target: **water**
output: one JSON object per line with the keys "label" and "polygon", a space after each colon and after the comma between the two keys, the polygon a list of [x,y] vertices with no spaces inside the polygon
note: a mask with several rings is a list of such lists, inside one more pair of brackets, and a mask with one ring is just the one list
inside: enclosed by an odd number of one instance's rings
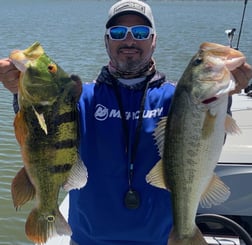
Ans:
{"label": "water", "polygon": [[[0,57],[6,57],[12,49],[24,49],[37,40],[40,41],[48,54],[68,72],[80,75],[83,81],[90,81],[96,77],[102,65],[106,64],[108,60],[103,43],[104,25],[107,15],[107,10],[114,1],[110,0],[46,0],[42,1],[24,0],[7,0],[0,7]],[[234,28],[239,29],[244,5],[244,1],[181,1],[147,0],[152,6],[156,21],[156,26],[158,34],[158,39],[155,58],[159,70],[165,72],[171,80],[177,80],[180,76],[190,58],[195,52],[201,42],[208,41],[229,44],[224,30]],[[15,139],[12,125],[14,116],[12,108],[12,95],[0,85],[0,208],[0,245],[26,245],[31,244],[24,235],[24,224],[32,204],[25,205],[22,209],[16,212],[12,204],[10,189],[11,180],[22,165],[19,149]],[[248,1],[242,34],[239,48],[248,56],[248,60],[252,65],[252,3]],[[233,42],[236,46],[238,30]]]}

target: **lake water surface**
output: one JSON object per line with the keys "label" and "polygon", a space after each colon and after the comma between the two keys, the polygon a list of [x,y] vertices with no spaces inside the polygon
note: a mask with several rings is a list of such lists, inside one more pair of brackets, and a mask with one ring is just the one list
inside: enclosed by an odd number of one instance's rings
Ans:
{"label": "lake water surface", "polygon": [[[68,72],[78,74],[85,81],[90,81],[97,77],[101,67],[109,61],[103,44],[104,27],[108,9],[114,1],[110,0],[47,0],[40,1],[26,0],[7,0],[0,7],[0,58],[7,57],[10,51],[14,49],[25,49],[37,40],[41,43],[48,54]],[[148,0],[147,2],[152,6],[155,17],[158,37],[155,59],[159,70],[166,73],[169,79],[175,80],[179,78],[192,55],[196,52],[200,43],[205,41],[216,42],[228,45],[228,40],[224,30],[234,28],[239,29],[244,5],[244,1],[180,1]],[[0,85],[0,208],[0,245],[26,245],[31,244],[24,235],[24,224],[32,204],[27,204],[20,210],[16,212],[13,206],[10,190],[11,181],[22,165],[18,144],[15,139],[12,125],[14,116],[12,108],[12,95]],[[248,60],[252,65],[252,2],[248,1],[239,49],[246,54]],[[234,39],[234,46],[236,45],[238,30]]]}

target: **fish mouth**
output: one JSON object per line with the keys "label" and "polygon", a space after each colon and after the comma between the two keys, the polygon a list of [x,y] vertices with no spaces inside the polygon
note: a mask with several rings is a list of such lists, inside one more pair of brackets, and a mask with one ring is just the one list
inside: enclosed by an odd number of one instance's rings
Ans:
{"label": "fish mouth", "polygon": [[208,99],[203,100],[202,103],[205,104],[209,104],[217,100],[218,98],[214,96],[215,97],[212,97]]}
{"label": "fish mouth", "polygon": [[27,70],[28,63],[38,58],[45,53],[39,42],[36,42],[28,48],[24,50],[16,50],[12,51],[9,57],[11,61],[16,67],[19,70],[23,73]]}
{"label": "fish mouth", "polygon": [[40,74],[40,71],[36,71],[37,60],[45,53],[43,49],[38,42],[37,42],[28,48],[24,50],[16,50],[12,51],[9,57],[11,61],[21,73],[18,86],[19,86],[19,92],[22,97],[26,99],[29,103],[48,104],[54,104],[55,98],[59,91],[59,89],[56,83],[51,83],[49,78],[45,76],[41,78],[43,74]]}
{"label": "fish mouth", "polygon": [[223,45],[212,43],[203,43],[200,47],[200,52],[202,52],[203,57],[205,64],[204,70],[199,80],[201,84],[200,87],[202,88],[198,88],[196,92],[199,95],[196,101],[206,104],[212,103],[222,96],[227,94],[235,89],[236,83],[234,78],[231,72],[246,62],[245,56],[239,51]]}
{"label": "fish mouth", "polygon": [[230,72],[230,77],[229,82],[225,83],[222,84],[224,85],[218,84],[217,83],[216,90],[212,95],[208,95],[208,98],[204,99],[201,100],[201,103],[205,104],[209,104],[219,99],[219,97],[223,96],[223,95],[227,94],[231,91],[235,89],[235,81],[231,73]]}
{"label": "fish mouth", "polygon": [[23,73],[25,73],[27,69],[27,65],[29,62],[30,61],[22,52],[18,51],[13,51],[10,56],[10,59],[13,64],[14,64],[17,69]]}

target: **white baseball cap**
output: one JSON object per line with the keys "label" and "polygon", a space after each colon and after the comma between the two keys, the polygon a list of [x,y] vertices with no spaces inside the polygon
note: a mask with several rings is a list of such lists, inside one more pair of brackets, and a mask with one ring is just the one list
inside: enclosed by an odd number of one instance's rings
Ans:
{"label": "white baseball cap", "polygon": [[106,28],[110,27],[114,18],[123,14],[125,14],[130,13],[139,15],[143,17],[148,21],[153,30],[155,34],[155,25],[154,20],[150,6],[146,3],[140,0],[121,0],[112,5],[112,6],[109,11],[108,15],[108,19],[106,24]]}

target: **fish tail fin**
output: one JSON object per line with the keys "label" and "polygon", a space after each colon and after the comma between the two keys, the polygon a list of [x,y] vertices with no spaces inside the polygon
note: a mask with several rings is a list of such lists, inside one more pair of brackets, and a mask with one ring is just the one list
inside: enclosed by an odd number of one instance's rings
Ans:
{"label": "fish tail fin", "polygon": [[14,207],[17,209],[23,205],[30,200],[32,200],[35,196],[36,191],[29,178],[24,167],[17,173],[17,174],[13,180],[11,186],[11,190]]}
{"label": "fish tail fin", "polygon": [[57,234],[60,235],[69,235],[69,237],[72,233],[70,226],[68,224],[58,209],[51,212],[51,214],[47,213],[42,213],[42,211],[37,208],[34,208],[29,215],[26,222],[25,228],[26,234],[28,238],[29,239],[35,243],[40,244],[44,244],[50,238]]}
{"label": "fish tail fin", "polygon": [[208,244],[204,238],[202,233],[201,232],[197,226],[195,229],[194,235],[190,237],[186,237],[180,238],[177,234],[175,230],[176,229],[172,229],[168,242],[169,245],[206,245]]}

